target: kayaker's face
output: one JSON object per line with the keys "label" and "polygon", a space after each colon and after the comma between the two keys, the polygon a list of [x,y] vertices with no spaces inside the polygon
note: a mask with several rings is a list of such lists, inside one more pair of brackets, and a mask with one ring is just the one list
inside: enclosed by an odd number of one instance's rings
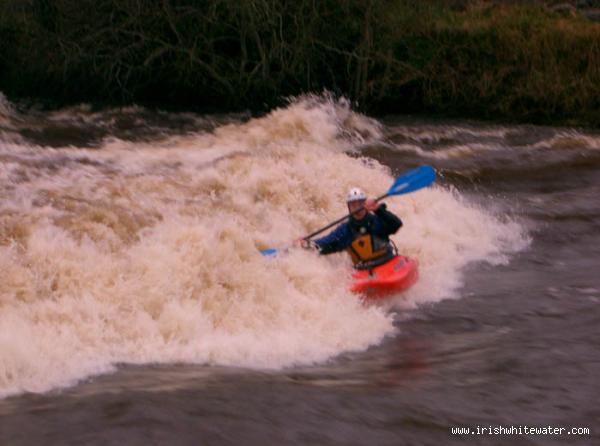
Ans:
{"label": "kayaker's face", "polygon": [[352,213],[357,210],[361,208],[363,208],[362,210],[352,215],[356,220],[360,220],[365,217],[365,216],[367,212],[364,208],[365,202],[365,200],[358,200],[356,201],[352,201],[348,203],[348,208],[350,213]]}

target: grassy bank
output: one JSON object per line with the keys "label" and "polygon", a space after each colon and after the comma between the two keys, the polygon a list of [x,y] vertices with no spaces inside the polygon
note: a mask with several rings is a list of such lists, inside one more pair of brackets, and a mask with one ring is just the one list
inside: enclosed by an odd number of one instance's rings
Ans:
{"label": "grassy bank", "polygon": [[24,2],[0,1],[0,90],[10,96],[43,98],[62,103],[79,102],[128,103],[132,102],[208,110],[265,109],[281,102],[282,97],[327,89],[357,101],[363,109],[380,113],[421,112],[516,121],[600,125],[600,26],[577,15],[560,15],[537,3],[423,0],[418,2],[405,0],[247,0],[180,1],[120,0],[31,0]]}

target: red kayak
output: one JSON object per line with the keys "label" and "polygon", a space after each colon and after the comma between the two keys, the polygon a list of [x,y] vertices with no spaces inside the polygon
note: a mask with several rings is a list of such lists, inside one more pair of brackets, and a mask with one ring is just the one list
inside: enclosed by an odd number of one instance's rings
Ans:
{"label": "red kayak", "polygon": [[357,270],[353,272],[353,283],[351,287],[351,291],[363,295],[368,298],[382,298],[404,291],[414,284],[418,278],[418,261],[404,256],[397,255],[387,262],[381,265],[368,269]]}

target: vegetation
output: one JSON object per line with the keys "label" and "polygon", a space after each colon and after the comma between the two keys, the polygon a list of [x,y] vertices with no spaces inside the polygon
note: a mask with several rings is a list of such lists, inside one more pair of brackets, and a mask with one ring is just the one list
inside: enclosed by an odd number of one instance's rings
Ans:
{"label": "vegetation", "polygon": [[565,122],[600,126],[600,26],[576,14],[564,16],[537,2],[515,2],[419,0],[34,0],[22,1],[0,0],[0,91],[15,97],[47,98],[59,103],[90,101],[105,103],[140,103],[209,110],[264,109],[279,103],[286,96],[326,89],[355,100],[363,108],[378,113],[421,112],[536,122]]}

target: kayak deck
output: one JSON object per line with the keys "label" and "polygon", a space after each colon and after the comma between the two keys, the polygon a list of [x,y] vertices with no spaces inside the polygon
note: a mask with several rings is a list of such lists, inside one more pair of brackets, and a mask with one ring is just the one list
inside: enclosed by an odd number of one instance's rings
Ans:
{"label": "kayak deck", "polygon": [[399,255],[394,257],[389,261],[372,269],[358,270],[353,272],[353,283],[351,287],[351,291],[365,296],[369,298],[383,298],[396,293],[404,291],[414,284],[418,278],[418,262],[408,257]]}

